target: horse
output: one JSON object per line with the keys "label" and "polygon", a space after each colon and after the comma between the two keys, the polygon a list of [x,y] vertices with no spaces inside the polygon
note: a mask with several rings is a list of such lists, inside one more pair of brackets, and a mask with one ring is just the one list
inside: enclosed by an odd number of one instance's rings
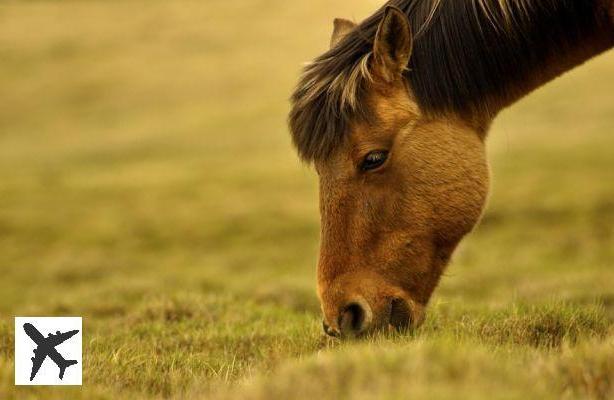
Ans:
{"label": "horse", "polygon": [[490,125],[499,112],[542,85],[614,46],[614,0],[391,0],[360,24],[336,18],[329,50],[306,65],[292,95],[288,122],[292,140],[301,160],[314,167],[318,175],[321,224],[319,257],[317,264],[317,292],[321,304],[324,331],[331,336],[352,337],[383,329],[413,329],[423,323],[427,305],[458,243],[480,221],[489,191],[489,171],[484,147]]}

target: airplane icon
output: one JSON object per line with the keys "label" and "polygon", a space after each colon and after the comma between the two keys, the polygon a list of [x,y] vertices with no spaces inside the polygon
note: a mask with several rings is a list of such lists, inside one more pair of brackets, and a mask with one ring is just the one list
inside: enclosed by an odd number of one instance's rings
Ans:
{"label": "airplane icon", "polygon": [[60,371],[59,376],[60,380],[63,379],[66,367],[79,363],[75,360],[67,360],[54,348],[57,346],[77,334],[80,330],[74,330],[63,333],[57,331],[55,335],[50,334],[45,338],[31,323],[25,323],[23,326],[25,332],[37,345],[37,347],[34,351],[35,356],[31,358],[32,362],[32,368],[30,377],[30,381],[33,380],[47,356],[59,367]]}

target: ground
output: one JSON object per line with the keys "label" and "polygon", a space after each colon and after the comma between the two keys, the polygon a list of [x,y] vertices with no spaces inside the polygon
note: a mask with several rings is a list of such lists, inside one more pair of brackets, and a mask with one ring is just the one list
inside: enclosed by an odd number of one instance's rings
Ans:
{"label": "ground", "polygon": [[[315,289],[315,264],[318,242],[317,180],[314,171],[296,160],[285,124],[289,96],[303,62],[325,50],[334,17],[365,18],[381,1],[273,0],[133,1],[8,1],[0,4],[0,339],[0,399],[277,398],[541,398],[613,398],[614,387],[614,53],[605,54],[527,98],[502,114],[490,133],[489,148],[493,178],[492,195],[481,225],[463,242],[433,298],[425,326],[412,334],[385,333],[346,343],[324,337]],[[13,319],[15,315],[75,315],[84,317],[84,386],[70,389],[13,387]]]}

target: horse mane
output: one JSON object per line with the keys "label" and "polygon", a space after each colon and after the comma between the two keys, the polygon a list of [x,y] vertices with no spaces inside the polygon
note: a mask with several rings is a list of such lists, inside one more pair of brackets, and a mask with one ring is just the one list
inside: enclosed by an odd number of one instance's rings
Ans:
{"label": "horse mane", "polygon": [[[414,39],[413,50],[409,64],[404,76],[422,112],[427,115],[493,116],[508,101],[521,95],[544,62],[571,51],[584,36],[597,30],[602,20],[597,17],[595,1],[587,0],[391,0],[386,4],[398,7],[408,16]],[[350,122],[369,120],[371,114],[364,100],[373,80],[370,70],[373,42],[385,9],[383,7],[345,36],[338,44],[305,66],[298,85],[291,98],[292,108],[289,117],[289,125],[294,143],[302,159],[308,162],[329,157],[347,133]]]}

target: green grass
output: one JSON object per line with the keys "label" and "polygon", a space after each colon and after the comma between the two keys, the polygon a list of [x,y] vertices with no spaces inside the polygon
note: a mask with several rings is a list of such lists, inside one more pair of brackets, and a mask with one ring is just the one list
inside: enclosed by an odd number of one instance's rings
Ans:
{"label": "green grass", "polygon": [[[3,2],[0,6],[0,341],[0,399],[277,398],[583,398],[605,399],[614,396],[614,116],[612,109],[614,54],[610,53],[565,76],[502,114],[488,140],[494,189],[482,224],[461,246],[434,297],[424,327],[410,334],[383,333],[357,341],[342,342],[322,336],[315,286],[315,264],[318,242],[317,180],[314,173],[296,160],[285,124],[288,97],[302,62],[325,50],[333,16],[365,18],[379,1],[205,1],[71,1]],[[84,317],[84,386],[80,388],[13,387],[13,319],[14,315],[79,315]]]}

